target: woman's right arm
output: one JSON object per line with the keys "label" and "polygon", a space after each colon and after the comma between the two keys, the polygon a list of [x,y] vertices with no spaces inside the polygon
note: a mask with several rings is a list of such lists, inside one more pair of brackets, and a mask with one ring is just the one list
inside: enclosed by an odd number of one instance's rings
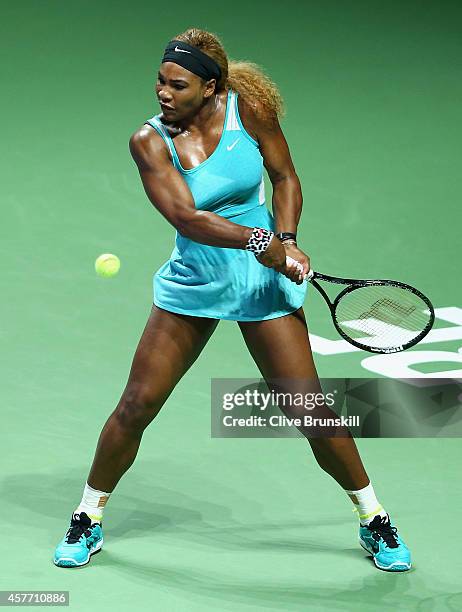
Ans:
{"label": "woman's right arm", "polygon": [[[164,142],[160,135],[152,128],[145,125],[132,135],[129,145],[132,156],[137,165],[146,194],[153,205],[177,230],[181,235],[202,244],[227,248],[244,249],[254,228],[234,223],[210,211],[203,211],[196,209],[191,191],[181,175],[173,165]],[[296,274],[292,269],[286,267],[285,250],[280,241],[274,236],[265,252],[265,266],[273,268],[296,281]]]}
{"label": "woman's right arm", "polygon": [[252,232],[252,228],[247,227],[233,223],[209,211],[202,211],[195,208],[193,197],[187,184],[172,163],[163,140],[153,129],[147,126],[143,126],[130,138],[130,150],[133,158],[137,165],[145,191],[149,199],[156,208],[177,230],[181,235],[197,242],[214,246],[240,249],[244,249]]}

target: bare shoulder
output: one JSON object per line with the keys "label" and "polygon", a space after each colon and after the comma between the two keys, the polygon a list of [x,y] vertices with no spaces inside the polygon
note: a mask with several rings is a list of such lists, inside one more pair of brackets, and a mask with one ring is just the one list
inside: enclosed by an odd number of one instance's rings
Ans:
{"label": "bare shoulder", "polygon": [[129,146],[131,154],[136,163],[141,167],[150,167],[158,163],[169,159],[168,148],[160,134],[150,125],[144,124],[136,131],[131,136],[129,142]]}
{"label": "bare shoulder", "polygon": [[247,132],[258,142],[262,134],[274,133],[280,130],[279,122],[276,115],[266,118],[262,118],[262,104],[257,100],[250,103],[246,101],[240,96],[238,98],[238,108],[240,117],[243,125]]}

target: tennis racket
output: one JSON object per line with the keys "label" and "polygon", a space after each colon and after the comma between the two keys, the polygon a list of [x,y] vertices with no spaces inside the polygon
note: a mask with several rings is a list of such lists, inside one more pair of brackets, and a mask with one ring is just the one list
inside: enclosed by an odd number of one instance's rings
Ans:
{"label": "tennis racket", "polygon": [[[358,348],[375,353],[392,353],[405,350],[417,344],[428,334],[434,323],[435,318],[434,309],[429,299],[417,289],[402,282],[391,280],[362,280],[333,277],[310,270],[306,277],[323,297],[329,307],[334,325],[341,336],[347,341]],[[332,301],[318,281],[345,286]]]}

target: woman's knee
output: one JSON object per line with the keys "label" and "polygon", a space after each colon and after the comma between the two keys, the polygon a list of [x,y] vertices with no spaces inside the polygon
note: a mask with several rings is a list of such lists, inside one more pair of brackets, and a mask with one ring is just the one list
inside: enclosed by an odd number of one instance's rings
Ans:
{"label": "woman's knee", "polygon": [[115,412],[116,417],[120,425],[125,428],[141,431],[151,422],[160,410],[165,400],[158,390],[146,385],[131,385],[126,388],[123,393]]}

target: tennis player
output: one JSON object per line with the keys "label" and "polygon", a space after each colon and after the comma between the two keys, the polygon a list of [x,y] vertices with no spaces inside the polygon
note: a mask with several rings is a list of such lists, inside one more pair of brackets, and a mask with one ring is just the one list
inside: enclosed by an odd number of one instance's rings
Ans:
{"label": "tennis player", "polygon": [[[302,208],[302,192],[278,118],[282,112],[282,99],[275,85],[251,62],[229,62],[219,38],[206,31],[191,28],[168,42],[159,68],[156,91],[162,112],[148,120],[130,139],[130,149],[149,200],[177,231],[175,247],[170,258],[154,275],[154,304],[137,348],[123,395],[102,430],[80,505],[73,511],[69,529],[55,550],[54,563],[62,567],[84,566],[103,545],[102,521],[104,508],[117,483],[134,461],[145,429],[159,412],[176,385],[201,352],[221,319],[236,320],[252,357],[266,380],[287,378],[317,380],[303,308],[310,259],[297,245],[296,234]],[[376,495],[351,437],[307,437],[317,462],[343,489],[358,510],[360,544],[371,554],[378,569],[403,571],[411,569],[410,554]],[[273,218],[264,203],[263,164],[272,183]],[[289,266],[287,256],[300,263]]]}

